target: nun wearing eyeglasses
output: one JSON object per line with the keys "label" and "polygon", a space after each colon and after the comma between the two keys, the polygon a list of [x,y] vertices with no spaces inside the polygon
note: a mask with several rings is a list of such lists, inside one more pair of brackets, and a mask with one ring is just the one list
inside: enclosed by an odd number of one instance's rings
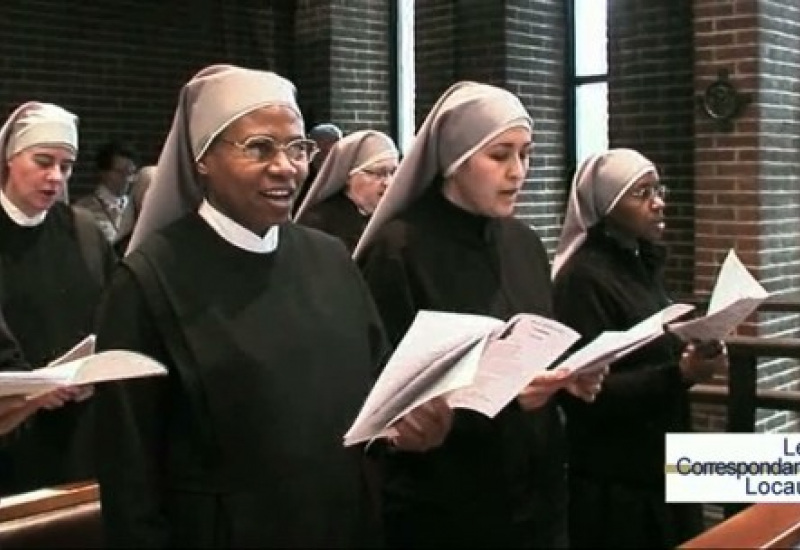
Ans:
{"label": "nun wearing eyeglasses", "polygon": [[[99,478],[106,537],[111,546],[182,548],[196,547],[361,548],[377,545],[376,515],[365,478],[364,450],[343,445],[343,436],[358,413],[388,348],[372,300],[344,246],[335,237],[288,222],[294,194],[306,173],[315,146],[306,138],[292,83],[273,73],[217,64],[201,71],[182,88],[176,113],[127,254],[113,280],[99,316],[98,348],[131,348],[166,364],[168,377],[111,384],[98,389],[100,452]],[[395,443],[401,448],[423,450],[440,442],[449,426],[450,410],[440,402],[429,402],[397,423]]]}
{"label": "nun wearing eyeglasses", "polygon": [[[57,105],[32,101],[19,106],[0,129],[0,151],[3,155],[0,171],[0,306],[9,330],[21,353],[21,367],[27,369],[42,367],[68,350],[93,331],[93,316],[104,285],[115,263],[114,253],[89,215],[81,216],[62,201],[78,154],[78,120],[74,114]],[[19,430],[12,445],[0,449],[0,494],[24,492],[52,485],[85,480],[94,476],[90,402],[71,403],[59,410],[41,411]],[[74,389],[73,399],[88,397],[91,389]]]}
{"label": "nun wearing eyeglasses", "polygon": [[[506,320],[520,312],[552,316],[550,270],[547,254],[536,232],[513,216],[515,203],[528,173],[532,144],[532,120],[518,98],[504,89],[473,82],[459,82],[446,91],[428,115],[359,242],[355,254],[380,311],[392,344],[398,343],[420,309],[487,315]],[[452,430],[442,446],[421,455],[396,451],[384,455],[384,520],[390,547],[410,548],[460,547],[548,548],[566,545],[566,488],[562,422],[552,395],[566,387],[591,400],[598,378],[569,385],[560,373],[546,372],[537,376],[522,393],[493,419],[468,410],[456,409]]]}
{"label": "nun wearing eyeglasses", "polygon": [[370,217],[376,208],[391,181],[398,164],[399,153],[392,139],[383,133],[375,130],[363,130],[352,133],[338,141],[333,147],[299,208],[295,219],[300,223],[326,232],[340,238],[352,253]]}
{"label": "nun wearing eyeglasses", "polygon": [[[665,504],[664,479],[665,433],[691,431],[688,389],[727,367],[727,355],[722,345],[712,357],[694,344],[683,346],[677,338],[665,336],[611,365],[596,402],[590,406],[565,396],[564,403],[567,419],[570,474],[570,541],[578,547],[674,547],[703,531],[700,506],[684,504]],[[573,181],[565,221],[553,264],[555,317],[583,335],[579,345],[590,341],[604,331],[624,331],[670,304],[663,277],[665,255],[662,240],[665,229],[666,190],[652,162],[635,150],[620,148],[590,156],[579,166]]]}

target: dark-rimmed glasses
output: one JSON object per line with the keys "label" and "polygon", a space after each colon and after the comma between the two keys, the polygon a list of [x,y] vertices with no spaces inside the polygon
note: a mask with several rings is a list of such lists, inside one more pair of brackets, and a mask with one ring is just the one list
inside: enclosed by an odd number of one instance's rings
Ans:
{"label": "dark-rimmed glasses", "polygon": [[374,170],[365,168],[359,171],[377,180],[387,180],[393,177],[396,171],[396,168],[387,168]]}
{"label": "dark-rimmed glasses", "polygon": [[655,185],[650,185],[633,189],[629,192],[629,196],[641,201],[649,201],[656,197],[661,200],[665,199],[668,193],[668,189],[666,185],[660,184]]}
{"label": "dark-rimmed glasses", "polygon": [[244,157],[255,162],[262,163],[273,162],[282,150],[289,160],[293,162],[310,161],[319,150],[315,141],[303,138],[296,139],[286,143],[281,143],[267,136],[253,136],[241,142],[220,138],[221,142],[235,147],[240,150]]}

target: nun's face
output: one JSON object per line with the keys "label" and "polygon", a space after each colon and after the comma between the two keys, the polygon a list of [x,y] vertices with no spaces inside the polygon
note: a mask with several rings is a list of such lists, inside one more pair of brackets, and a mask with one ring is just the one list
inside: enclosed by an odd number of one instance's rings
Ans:
{"label": "nun's face", "polygon": [[393,159],[386,159],[371,164],[348,178],[348,194],[367,215],[374,212],[392,179],[399,163]]}
{"label": "nun's face", "polygon": [[505,131],[476,152],[454,172],[452,176],[445,181],[443,192],[450,201],[462,208],[475,214],[496,218],[512,216],[519,192],[523,185],[528,171],[532,144],[531,132],[522,126]]}
{"label": "nun's face", "polygon": [[[198,168],[206,180],[206,196],[210,203],[230,218],[258,235],[263,235],[271,226],[288,221],[294,196],[308,174],[308,155],[297,155],[298,148],[295,144],[287,150],[283,146],[304,138],[304,127],[301,118],[292,110],[283,106],[267,106],[245,115],[228,126],[209,149]],[[277,146],[278,152],[265,160],[253,158],[242,144],[263,142],[263,138],[269,138]]]}
{"label": "nun's face", "polygon": [[608,216],[607,223],[611,223],[615,228],[635,238],[655,242],[662,240],[665,227],[664,211],[665,207],[665,189],[655,174],[649,173],[643,176],[627,190],[614,207]]}
{"label": "nun's face", "polygon": [[9,200],[27,216],[35,216],[51,208],[55,202],[65,191],[65,186],[72,172],[76,157],[71,150],[61,147],[34,146],[19,152],[8,161],[9,172],[4,191]]}

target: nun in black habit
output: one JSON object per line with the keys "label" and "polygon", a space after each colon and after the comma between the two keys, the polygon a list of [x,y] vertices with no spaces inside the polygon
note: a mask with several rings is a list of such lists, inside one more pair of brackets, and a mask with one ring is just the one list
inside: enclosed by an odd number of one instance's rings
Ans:
{"label": "nun in black habit", "polygon": [[[27,369],[42,367],[70,349],[92,331],[96,305],[116,260],[112,250],[91,218],[74,211],[62,200],[78,154],[78,118],[58,105],[33,101],[23,104],[14,111],[0,130],[0,154],[4,155],[0,168],[0,306],[11,337],[18,347],[19,357],[0,368]],[[0,449],[0,494],[25,492],[52,485],[86,480],[95,477],[92,441],[91,388],[75,388],[60,393],[67,401],[82,400],[57,410],[42,410],[18,431],[13,443]]]}
{"label": "nun in black habit", "polygon": [[[343,447],[343,435],[358,412],[388,349],[370,295],[343,245],[334,237],[288,222],[293,195],[305,175],[316,146],[306,138],[292,83],[274,73],[218,64],[201,71],[185,85],[126,257],[115,275],[99,316],[98,347],[136,350],[163,362],[170,372],[165,378],[110,384],[98,389],[100,469],[99,476],[106,537],[112,547],[191,547],[364,548],[379,543],[374,510],[365,480],[363,450]],[[439,443],[448,429],[451,411],[439,401],[423,405],[397,424],[396,446],[422,450]]]}
{"label": "nun in black habit", "polygon": [[333,146],[320,171],[314,180],[303,202],[298,209],[295,220],[304,225],[316,228],[338,237],[346,244],[348,250],[353,251],[372,214],[377,206],[391,181],[398,164],[398,150],[390,137],[376,130],[361,130],[344,137]]}
{"label": "nun in black habit", "polygon": [[[527,176],[532,143],[532,120],[518,98],[502,88],[471,82],[459,82],[444,93],[427,117],[358,244],[355,253],[393,343],[398,343],[420,309],[487,315],[506,320],[519,313],[552,315],[550,269],[545,249],[536,232],[513,216],[515,202]],[[567,381],[561,372],[550,371],[537,376],[518,398],[492,419],[467,410],[456,410],[453,429],[442,446],[425,454],[390,453],[385,456],[384,519],[390,547],[449,547],[549,548],[566,546],[566,469],[561,416],[551,396],[564,387],[587,399],[592,399],[603,374]]]}
{"label": "nun in black habit", "polygon": [[[664,461],[666,432],[690,432],[689,387],[728,367],[727,354],[723,344],[718,355],[707,359],[693,343],[685,346],[676,338],[667,335],[612,364],[596,402],[590,407],[565,395],[570,472],[570,541],[577,547],[673,548],[700,533],[703,529],[700,505],[665,503]],[[562,233],[554,261],[554,305],[557,319],[578,331],[582,337],[578,345],[591,341],[603,331],[625,331],[670,304],[663,278],[665,250],[661,243],[665,225],[665,189],[652,162],[635,150],[619,148],[588,157],[576,171]]]}

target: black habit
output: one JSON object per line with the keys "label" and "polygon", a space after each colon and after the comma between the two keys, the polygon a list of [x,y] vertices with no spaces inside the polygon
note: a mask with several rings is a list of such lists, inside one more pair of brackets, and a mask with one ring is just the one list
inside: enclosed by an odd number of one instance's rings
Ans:
{"label": "black habit", "polygon": [[369,216],[362,214],[354,202],[342,191],[313,206],[306,211],[298,221],[301,224],[318,229],[341,239],[351,253],[354,249],[369,220]]}
{"label": "black habit", "polygon": [[[557,407],[552,403],[532,413],[522,410],[515,399],[492,420],[474,411],[456,410],[453,428],[442,447],[426,453],[388,453],[385,458],[384,515],[389,544],[393,547],[516,547],[523,548],[565,546],[565,466],[563,458],[562,421]],[[534,231],[516,219],[491,219],[470,214],[448,202],[434,186],[402,214],[382,227],[360,261],[392,343],[396,346],[420,309],[487,315],[506,320],[519,312],[551,316],[551,288],[548,258],[540,240]]]}
{"label": "black habit", "polygon": [[[688,387],[681,379],[678,363],[682,346],[674,337],[664,336],[613,365],[594,404],[590,404],[565,396],[570,470],[570,540],[577,547],[674,547],[702,531],[699,505],[665,505],[664,470],[666,432],[691,432]],[[557,319],[578,331],[582,336],[579,346],[587,343],[606,330],[624,331],[670,304],[662,279],[664,254],[661,248],[645,243],[632,248],[606,232],[601,224],[591,229],[586,242],[565,264],[554,282],[554,305]]]}
{"label": "black habit", "polygon": [[[0,304],[8,326],[22,353],[22,361],[4,368],[39,368],[64,353],[93,331],[94,314],[105,280],[115,265],[115,255],[94,223],[75,216],[69,206],[57,201],[41,224],[29,227],[18,226],[0,207]],[[13,443],[0,450],[0,494],[10,494],[94,478],[93,453],[91,437],[92,408],[90,399],[82,403],[69,403],[54,411],[40,410],[17,431]],[[84,241],[79,235],[93,237]],[[86,225],[78,230],[79,222]]]}
{"label": "black habit", "polygon": [[98,390],[101,492],[107,540],[114,547],[279,547],[283,548],[366,547],[376,541],[374,505],[368,497],[362,448],[343,448],[343,436],[360,409],[386,351],[382,328],[369,293],[342,244],[328,235],[292,224],[281,225],[278,249],[270,254],[251,253],[226,242],[196,214],[190,214],[151,237],[125,259],[113,280],[101,314],[97,343],[102,348],[122,348],[140,351],[166,364],[169,377],[106,385]]}

